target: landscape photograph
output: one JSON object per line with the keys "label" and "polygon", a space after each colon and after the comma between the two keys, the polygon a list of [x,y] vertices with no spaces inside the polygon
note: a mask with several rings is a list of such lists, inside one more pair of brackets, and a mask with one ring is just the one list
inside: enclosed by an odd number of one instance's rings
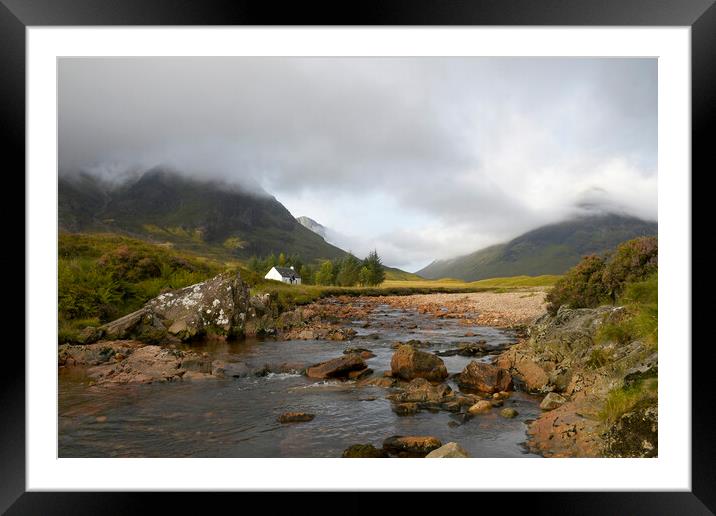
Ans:
{"label": "landscape photograph", "polygon": [[58,59],[57,293],[58,457],[461,458],[658,458],[658,239],[657,58],[461,57],[66,57]]}

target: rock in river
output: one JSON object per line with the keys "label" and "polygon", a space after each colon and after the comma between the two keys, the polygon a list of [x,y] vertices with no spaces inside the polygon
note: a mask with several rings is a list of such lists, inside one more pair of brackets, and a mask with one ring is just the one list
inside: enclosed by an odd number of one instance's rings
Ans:
{"label": "rock in river", "polygon": [[458,383],[461,387],[491,394],[497,392],[506,391],[512,388],[512,377],[508,371],[493,365],[476,361],[471,361],[459,375],[457,379]]}
{"label": "rock in river", "polygon": [[390,454],[400,457],[425,457],[428,453],[441,447],[442,445],[441,441],[435,437],[431,436],[393,436],[386,439],[383,443],[383,449]]}
{"label": "rock in river", "polygon": [[483,414],[491,411],[492,407],[493,407],[491,402],[486,400],[482,400],[477,402],[468,409],[469,414],[474,415]]}
{"label": "rock in river", "polygon": [[303,412],[287,412],[278,416],[278,420],[280,423],[307,422],[313,420],[316,414],[312,414]]}
{"label": "rock in river", "polygon": [[342,458],[388,458],[389,456],[387,452],[381,449],[376,448],[370,444],[355,444],[343,451]]}
{"label": "rock in river", "polygon": [[468,458],[469,454],[457,443],[453,442],[449,442],[437,449],[429,453],[425,458]]}
{"label": "rock in river", "polygon": [[411,380],[415,378],[424,378],[430,381],[440,382],[444,380],[448,375],[446,367],[442,360],[434,354],[420,351],[409,345],[403,345],[398,348],[391,360],[391,368],[393,376],[401,378],[405,380]]}
{"label": "rock in river", "polygon": [[352,371],[360,371],[367,368],[366,364],[360,356],[355,354],[350,354],[317,364],[307,369],[306,373],[308,377],[317,379],[336,378],[347,378]]}

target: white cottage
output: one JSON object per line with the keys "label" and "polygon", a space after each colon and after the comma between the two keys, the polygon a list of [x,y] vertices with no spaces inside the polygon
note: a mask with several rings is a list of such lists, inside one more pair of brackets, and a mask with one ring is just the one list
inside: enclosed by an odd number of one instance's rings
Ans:
{"label": "white cottage", "polygon": [[294,284],[301,284],[301,278],[299,274],[295,270],[293,266],[289,267],[283,267],[273,266],[265,276],[265,279],[280,281],[285,283]]}

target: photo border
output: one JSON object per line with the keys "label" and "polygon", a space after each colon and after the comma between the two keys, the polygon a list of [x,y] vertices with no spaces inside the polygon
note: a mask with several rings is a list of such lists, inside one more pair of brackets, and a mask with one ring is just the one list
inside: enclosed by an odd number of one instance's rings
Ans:
{"label": "photo border", "polygon": [[[692,170],[705,169],[714,150],[706,130],[712,128],[716,98],[716,78],[712,69],[716,59],[716,8],[713,0],[671,0],[654,3],[646,0],[606,1],[573,0],[569,2],[509,0],[477,3],[461,1],[440,4],[436,1],[416,1],[408,3],[396,1],[369,2],[344,15],[333,5],[287,5],[277,9],[269,4],[242,2],[183,2],[185,9],[178,9],[160,0],[111,2],[84,0],[0,0],[0,68],[3,72],[0,84],[0,118],[6,127],[6,137],[1,144],[9,161],[8,172],[25,168],[25,29],[29,26],[98,25],[489,25],[645,25],[690,26],[692,39]],[[683,514],[708,513],[716,508],[716,494],[711,487],[716,484],[716,442],[713,438],[712,409],[716,404],[713,388],[705,382],[697,384],[695,379],[706,379],[713,375],[710,365],[711,345],[706,338],[697,339],[698,322],[711,317],[712,301],[695,302],[706,285],[702,283],[693,287],[692,366],[692,437],[692,491],[688,493],[535,493],[510,495],[510,509],[523,505],[528,510],[554,509],[556,505],[584,514],[603,514],[607,512],[638,514]],[[2,387],[0,394],[4,417],[0,450],[0,511],[11,506],[10,513],[54,513],[71,508],[74,513],[125,512],[146,504],[147,494],[95,493],[47,493],[25,492],[25,351],[8,344],[5,359],[13,366],[0,379]],[[705,196],[707,189],[693,188],[697,175],[692,172],[692,235],[709,236],[705,227],[710,215],[693,212],[698,196]],[[692,246],[692,274],[706,278],[707,256],[697,257]],[[166,508],[184,506],[183,496],[166,492],[161,498],[176,497]],[[357,496],[344,498],[345,506],[356,508]]]}

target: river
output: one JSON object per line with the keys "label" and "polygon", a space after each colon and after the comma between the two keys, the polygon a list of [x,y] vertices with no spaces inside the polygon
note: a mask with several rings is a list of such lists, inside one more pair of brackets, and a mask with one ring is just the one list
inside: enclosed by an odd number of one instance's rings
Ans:
{"label": "river", "polygon": [[[355,382],[318,381],[296,374],[271,374],[267,376],[104,387],[89,387],[84,368],[60,368],[59,382],[59,457],[340,457],[343,450],[353,444],[372,444],[379,448],[384,439],[393,435],[432,435],[444,442],[456,441],[473,457],[537,457],[525,450],[527,421],[535,419],[540,413],[538,398],[516,391],[504,404],[520,413],[513,420],[501,417],[498,410],[466,420],[455,413],[422,411],[415,415],[399,416],[392,411],[387,389],[370,386],[357,386]],[[369,348],[376,356],[365,361],[379,375],[390,368],[393,342],[415,339],[432,343],[425,351],[453,349],[458,343],[485,340],[489,347],[501,347],[516,340],[508,331],[487,327],[464,326],[454,319],[441,319],[412,310],[380,305],[366,319],[349,322],[358,333],[350,342],[253,340],[228,343],[216,341],[196,344],[191,347],[225,361],[242,361],[257,368],[266,363],[296,362],[315,363],[339,356],[347,346]],[[310,422],[283,424],[277,422],[278,415],[290,411],[310,412],[317,416]],[[473,358],[458,356],[442,357],[450,374],[461,371]]]}

